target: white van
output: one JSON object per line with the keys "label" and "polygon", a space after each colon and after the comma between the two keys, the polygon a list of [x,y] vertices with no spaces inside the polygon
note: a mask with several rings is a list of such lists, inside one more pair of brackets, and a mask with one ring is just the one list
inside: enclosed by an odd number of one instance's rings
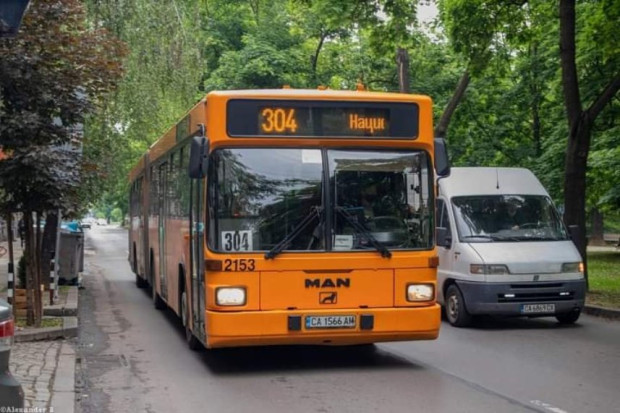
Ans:
{"label": "white van", "polygon": [[447,319],[454,326],[461,327],[469,325],[473,315],[483,314],[536,317],[555,316],[560,323],[574,323],[578,318],[584,305],[586,288],[581,257],[569,235],[547,192],[531,171],[521,168],[495,168],[473,167],[469,168],[452,168],[450,176],[438,179],[437,220],[437,240],[439,260],[438,283],[438,301],[444,306]]}

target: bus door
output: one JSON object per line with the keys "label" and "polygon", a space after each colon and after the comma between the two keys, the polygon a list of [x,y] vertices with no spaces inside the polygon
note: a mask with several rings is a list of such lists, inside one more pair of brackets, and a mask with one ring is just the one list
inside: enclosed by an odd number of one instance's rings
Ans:
{"label": "bus door", "polygon": [[158,226],[159,244],[159,268],[160,290],[160,296],[165,299],[167,298],[166,267],[166,244],[165,240],[166,236],[166,223],[167,219],[166,196],[168,188],[167,175],[168,163],[164,162],[158,167],[159,181],[158,214],[159,214]]}
{"label": "bus door", "polygon": [[203,180],[191,179],[190,214],[190,234],[191,243],[190,248],[192,260],[191,267],[191,310],[194,335],[204,342],[205,338],[205,293],[204,270],[204,214],[203,207],[204,203]]}

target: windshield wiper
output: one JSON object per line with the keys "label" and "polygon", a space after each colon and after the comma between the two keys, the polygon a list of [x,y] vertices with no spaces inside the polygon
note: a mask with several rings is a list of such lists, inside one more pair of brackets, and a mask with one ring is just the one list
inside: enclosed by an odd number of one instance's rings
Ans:
{"label": "windshield wiper", "polygon": [[380,252],[382,257],[387,258],[391,258],[392,254],[385,246],[378,241],[376,239],[372,234],[351,215],[342,207],[335,206],[337,212],[341,214],[350,225],[356,230],[358,234],[365,236],[375,248]]}
{"label": "windshield wiper", "polygon": [[322,207],[315,206],[311,208],[311,213],[301,220],[294,229],[277,244],[263,256],[267,259],[272,259],[286,248],[307,226],[314,218],[318,218],[320,223],[321,216],[323,211]]}
{"label": "windshield wiper", "polygon": [[476,238],[480,238],[493,240],[494,238],[490,235],[483,234],[480,234],[476,235],[467,235],[460,237],[464,239]]}

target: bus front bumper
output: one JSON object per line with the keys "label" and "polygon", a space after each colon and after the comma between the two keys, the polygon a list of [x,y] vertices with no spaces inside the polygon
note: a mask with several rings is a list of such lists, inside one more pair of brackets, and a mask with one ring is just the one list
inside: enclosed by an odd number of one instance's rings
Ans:
{"label": "bus front bumper", "polygon": [[[285,311],[228,312],[206,311],[207,339],[206,348],[271,345],[350,345],[392,341],[423,340],[432,340],[438,337],[440,322],[440,306],[435,304],[431,306],[381,309],[376,308],[368,309],[301,310]],[[306,328],[307,317],[334,316],[351,316],[355,316],[355,326],[350,328]]]}

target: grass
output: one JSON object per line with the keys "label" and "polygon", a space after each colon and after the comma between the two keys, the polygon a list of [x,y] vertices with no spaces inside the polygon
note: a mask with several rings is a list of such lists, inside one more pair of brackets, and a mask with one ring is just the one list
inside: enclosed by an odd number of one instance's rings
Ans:
{"label": "grass", "polygon": [[[63,319],[58,317],[52,317],[48,318],[43,318],[41,322],[41,327],[43,328],[54,327],[61,327],[63,322]],[[21,328],[25,328],[27,327],[25,318],[18,318],[16,321],[16,326]]]}
{"label": "grass", "polygon": [[588,253],[588,264],[589,290],[587,294],[587,303],[591,304],[614,308],[620,308],[620,251],[600,251]]}

